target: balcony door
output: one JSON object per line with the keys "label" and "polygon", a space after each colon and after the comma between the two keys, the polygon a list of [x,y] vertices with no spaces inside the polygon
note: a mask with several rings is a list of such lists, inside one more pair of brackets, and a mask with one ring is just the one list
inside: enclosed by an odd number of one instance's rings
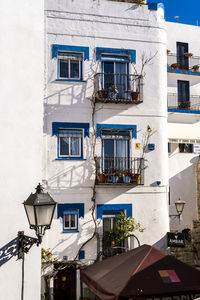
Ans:
{"label": "balcony door", "polygon": [[179,65],[180,69],[188,70],[189,68],[189,64],[188,57],[187,57],[183,54],[188,52],[188,43],[183,43],[177,42],[177,62]]}
{"label": "balcony door", "polygon": [[186,81],[178,80],[178,100],[179,104],[182,103],[189,102],[189,81]]}
{"label": "balcony door", "polygon": [[103,62],[103,88],[107,90],[108,92],[108,97],[111,98],[125,98],[127,94],[128,84],[128,64],[123,62],[108,61],[104,61],[106,62]]}
{"label": "balcony door", "polygon": [[128,131],[121,131],[117,132],[115,131],[111,132],[104,130],[102,135],[103,159],[103,169],[108,173],[112,173],[114,169],[119,169],[117,170],[122,171],[129,168],[129,150],[130,132]]}
{"label": "balcony door", "polygon": [[[102,239],[103,245],[103,252],[104,256],[111,256],[124,252],[125,242],[126,241],[119,241],[114,238],[116,230],[116,222],[121,212],[120,210],[114,210],[108,211],[110,210],[106,211],[103,211],[103,241]],[[112,230],[113,232],[113,238],[110,233]]]}

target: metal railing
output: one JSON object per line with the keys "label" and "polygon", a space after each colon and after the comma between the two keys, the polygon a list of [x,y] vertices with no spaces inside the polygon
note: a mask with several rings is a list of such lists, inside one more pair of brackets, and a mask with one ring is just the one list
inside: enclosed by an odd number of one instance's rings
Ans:
{"label": "metal railing", "polygon": [[136,239],[135,241],[135,236],[132,235],[132,236],[127,237],[120,241],[107,238],[107,237],[102,235],[101,237],[100,235],[100,242],[102,246],[102,250],[101,254],[103,259],[107,257],[113,256],[119,254],[130,251],[130,250],[136,248],[134,247],[140,246],[140,245]]}
{"label": "metal railing", "polygon": [[200,57],[196,56],[186,56],[190,54],[187,54],[179,56],[175,54],[168,54],[167,59],[168,72],[169,71],[174,72],[172,71],[180,70],[188,72],[189,71],[193,72],[200,73]]}
{"label": "metal railing", "polygon": [[120,157],[112,158],[103,158],[97,157],[96,160],[96,183],[99,184],[130,184],[137,185],[144,184],[144,158],[118,158]]}
{"label": "metal railing", "polygon": [[96,102],[106,102],[111,103],[109,102],[120,103],[132,103],[137,104],[143,102],[143,77],[141,76],[130,74],[108,73],[97,73],[94,77],[94,88],[95,98]]}
{"label": "metal railing", "polygon": [[168,93],[168,108],[175,109],[192,110],[199,111],[200,109],[200,96],[196,95],[190,95],[189,100],[187,101],[178,101],[178,95],[175,93]]}

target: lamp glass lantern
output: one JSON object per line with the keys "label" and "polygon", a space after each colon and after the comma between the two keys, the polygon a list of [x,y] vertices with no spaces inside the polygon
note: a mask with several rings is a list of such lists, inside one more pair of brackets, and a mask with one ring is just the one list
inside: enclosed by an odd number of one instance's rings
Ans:
{"label": "lamp glass lantern", "polygon": [[25,209],[29,224],[31,229],[35,229],[37,237],[38,236],[39,237],[43,236],[46,229],[50,229],[56,205],[57,204],[49,194],[50,193],[44,193],[43,190],[42,186],[39,184],[36,189],[36,193],[30,195],[27,199],[23,204]]}
{"label": "lamp glass lantern", "polygon": [[179,200],[175,202],[176,212],[177,210],[178,215],[181,215],[183,211],[185,203],[185,201],[182,201],[179,197]]}

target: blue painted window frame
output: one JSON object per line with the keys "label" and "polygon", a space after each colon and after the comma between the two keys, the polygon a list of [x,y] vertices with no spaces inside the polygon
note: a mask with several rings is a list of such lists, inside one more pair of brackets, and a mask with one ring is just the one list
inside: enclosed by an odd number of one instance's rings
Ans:
{"label": "blue painted window frame", "polygon": [[[80,123],[62,122],[53,122],[52,125],[52,136],[56,135],[57,137],[57,160],[84,160],[83,155],[83,137],[89,137],[89,130],[90,124],[88,123]],[[77,157],[78,156],[65,156],[60,156],[60,147],[59,130],[63,129],[61,130],[68,129],[82,129],[83,131],[83,136],[81,139],[81,155]]]}
{"label": "blue painted window frame", "polygon": [[[84,218],[84,203],[66,203],[62,204],[61,203],[57,204],[57,218],[61,218],[60,217],[63,219],[63,223],[62,225],[63,229],[63,233],[79,232],[78,231],[78,222],[79,218]],[[73,211],[78,211],[77,225],[77,229],[72,229],[68,230],[64,229],[64,213],[68,212],[72,212]]]}
{"label": "blue painted window frame", "polygon": [[[89,60],[89,47],[80,46],[64,45],[57,44],[53,44],[52,47],[52,58],[56,58],[57,60],[57,81],[67,81],[80,82],[84,82],[83,77],[83,63],[85,60]],[[58,51],[67,52],[73,55],[74,54],[78,53],[79,55],[80,53],[83,55],[83,59],[80,64],[80,77],[79,79],[71,78],[60,78],[59,74],[60,74],[59,62],[58,55]]]}
{"label": "blue painted window frame", "polygon": [[112,48],[96,47],[96,60],[102,60],[102,54],[120,55],[128,55],[129,57],[129,61],[132,63],[136,63],[136,50],[132,49],[126,49]]}
{"label": "blue painted window frame", "polygon": [[[78,209],[74,210],[72,210],[68,209],[70,210],[65,210],[63,213],[63,232],[77,232],[78,230],[78,223],[79,213]],[[64,224],[65,224],[65,216],[67,215],[75,215],[75,225],[76,225],[75,227],[71,227],[71,226],[67,228],[66,228]]]}
{"label": "blue painted window frame", "polygon": [[[114,124],[98,124],[96,125],[97,131],[97,137],[101,137],[102,143],[101,154],[102,160],[101,162],[102,166],[101,166],[103,170],[104,159],[103,161],[104,155],[104,140],[102,137],[102,130],[105,129],[118,129],[125,130],[131,133],[132,138],[136,138],[137,136],[137,127],[136,125],[132,125]],[[129,168],[129,164],[130,164],[129,160],[130,156],[130,139],[127,144],[127,160],[128,164],[127,168]]]}
{"label": "blue painted window frame", "polygon": [[137,125],[132,125],[116,124],[97,124],[96,127],[97,131],[96,135],[98,136],[96,137],[102,137],[102,130],[105,129],[118,129],[130,131],[131,133],[132,138],[137,138]]}
{"label": "blue painted window frame", "polygon": [[168,142],[168,153],[171,153],[171,144],[172,143]]}
{"label": "blue painted window frame", "polygon": [[[184,103],[188,101],[190,101],[190,82],[185,80],[179,80],[177,81],[178,95],[178,101],[179,105],[180,103]],[[182,90],[184,86],[185,89],[185,95],[182,95],[181,88],[182,86]],[[184,97],[182,99],[182,96],[186,96],[185,97],[188,99],[184,100]]]}
{"label": "blue painted window frame", "polygon": [[[61,146],[60,139],[61,138],[58,130],[58,158],[64,159],[68,158],[66,159],[78,159],[83,158],[83,129],[82,130],[82,136],[80,137],[79,138],[79,153],[78,155],[74,155],[74,156],[69,153],[68,155],[61,155],[60,152],[60,148]],[[69,144],[69,151],[70,153],[71,145],[71,141]],[[67,133],[67,129],[62,129],[62,131],[64,131],[66,130]],[[72,128],[75,130],[77,130],[77,128]]]}
{"label": "blue painted window frame", "polygon": [[[98,204],[97,207],[97,219],[102,219],[104,214],[104,212],[109,211],[110,214],[112,212],[114,214],[119,213],[119,211],[126,211],[126,216],[128,217],[132,217],[132,204]],[[105,214],[106,216],[106,213]]]}

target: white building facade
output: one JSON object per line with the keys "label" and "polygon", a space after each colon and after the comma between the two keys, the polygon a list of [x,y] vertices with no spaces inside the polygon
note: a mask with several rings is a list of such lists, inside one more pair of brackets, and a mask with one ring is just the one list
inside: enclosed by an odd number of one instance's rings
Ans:
{"label": "white building facade", "polygon": [[193,221],[198,220],[198,192],[197,179],[198,181],[197,167],[200,151],[200,86],[200,45],[198,37],[200,36],[200,30],[198,26],[167,22],[168,42],[167,48],[168,54],[168,123],[169,153],[169,175],[170,197],[170,214],[176,214],[174,203],[179,199],[186,202],[180,222],[177,218],[171,218],[171,229],[175,230],[192,229],[193,225]]}
{"label": "white building facade", "polygon": [[[168,206],[168,167],[167,144],[167,72],[166,45],[167,39],[163,7],[159,4],[151,4],[140,7],[135,4],[106,1],[48,1],[45,8],[46,28],[44,125],[44,184],[58,205],[52,228],[45,237],[44,248],[50,248],[60,261],[71,266],[51,283],[55,299],[59,298],[67,289],[73,299],[78,299],[80,292],[79,272],[74,268],[78,264],[88,264],[93,262],[104,252],[101,238],[105,229],[112,229],[115,218],[121,211],[132,217],[145,228],[144,233],[136,233],[141,243],[156,245],[159,249],[166,249],[166,233],[169,229]],[[135,239],[132,246],[138,247]],[[71,278],[68,283],[66,278]]]}
{"label": "white building facade", "polygon": [[43,112],[44,62],[44,16],[44,6],[43,1],[36,1],[29,3],[23,0],[17,2],[8,0],[0,3],[1,46],[0,53],[0,61],[1,69],[0,73],[1,81],[1,107],[0,114],[1,120],[0,124],[2,137],[1,154],[1,173],[0,177],[1,197],[0,224],[1,228],[0,249],[0,298],[3,300],[7,299],[12,300],[21,299],[40,300],[41,252],[41,248],[34,246],[25,257],[23,277],[23,266],[22,259],[18,260],[17,251],[17,239],[18,231],[24,231],[25,235],[35,236],[34,232],[29,230],[28,221],[22,204],[42,179]]}

